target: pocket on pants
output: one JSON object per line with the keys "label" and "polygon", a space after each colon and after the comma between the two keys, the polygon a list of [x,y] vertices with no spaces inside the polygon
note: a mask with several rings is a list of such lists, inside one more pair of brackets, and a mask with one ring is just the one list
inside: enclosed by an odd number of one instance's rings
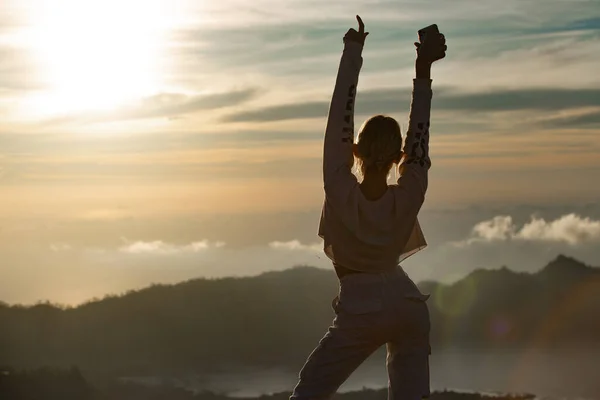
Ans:
{"label": "pocket on pants", "polygon": [[383,307],[384,284],[382,278],[377,275],[365,275],[359,274],[347,277],[341,280],[336,309],[337,312],[344,312],[350,314],[364,314],[379,312]]}

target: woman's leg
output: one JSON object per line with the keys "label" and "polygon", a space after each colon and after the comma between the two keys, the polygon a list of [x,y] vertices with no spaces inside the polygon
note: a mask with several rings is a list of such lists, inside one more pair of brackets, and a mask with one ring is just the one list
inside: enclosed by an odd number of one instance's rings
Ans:
{"label": "woman's leg", "polygon": [[339,327],[334,319],[334,323],[308,358],[299,375],[299,381],[290,398],[294,400],[305,399],[316,400],[330,398],[358,366],[384,343],[376,341],[362,329],[352,329]]}
{"label": "woman's leg", "polygon": [[349,276],[341,280],[339,297],[334,300],[333,306],[336,316],[331,327],[308,358],[299,375],[299,381],[290,399],[326,399],[332,396],[360,364],[387,341],[387,336],[384,329],[386,320],[383,310],[383,280],[379,275],[363,274]]}
{"label": "woman's leg", "polygon": [[405,321],[404,328],[396,333],[394,339],[387,343],[387,367],[389,379],[388,400],[420,400],[430,396],[430,384],[429,359],[431,351],[429,339],[430,323],[427,305],[424,301],[415,299],[406,299],[408,312],[404,314],[408,320]]}

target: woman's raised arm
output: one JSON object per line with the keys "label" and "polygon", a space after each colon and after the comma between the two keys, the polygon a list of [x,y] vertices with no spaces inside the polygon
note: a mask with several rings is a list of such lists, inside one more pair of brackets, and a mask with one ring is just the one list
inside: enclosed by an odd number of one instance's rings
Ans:
{"label": "woman's raised arm", "polygon": [[428,171],[431,165],[429,153],[429,141],[430,115],[432,94],[431,65],[440,58],[440,54],[444,56],[447,48],[444,35],[439,33],[439,36],[427,38],[423,43],[415,43],[417,50],[417,58],[415,64],[416,77],[413,81],[413,88],[408,128],[404,145],[404,159],[400,166],[401,175],[397,182],[397,189],[402,194],[396,198],[403,203],[396,208],[403,211],[403,218],[410,220],[415,219],[424,201],[428,185]]}
{"label": "woman's raised arm", "polygon": [[336,196],[337,192],[344,191],[340,186],[344,187],[357,182],[351,171],[353,160],[354,126],[354,107],[359,73],[362,66],[362,51],[365,39],[369,32],[364,32],[364,24],[358,15],[359,30],[351,29],[347,32],[344,38],[344,48],[341,58],[329,111],[324,140],[323,173],[324,185],[326,196]]}

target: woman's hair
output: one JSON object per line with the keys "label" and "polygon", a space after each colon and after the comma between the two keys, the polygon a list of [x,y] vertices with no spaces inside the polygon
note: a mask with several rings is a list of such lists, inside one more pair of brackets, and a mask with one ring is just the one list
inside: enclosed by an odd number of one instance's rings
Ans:
{"label": "woman's hair", "polygon": [[363,176],[370,170],[374,169],[381,170],[385,168],[387,172],[392,165],[394,161],[399,159],[402,153],[402,139],[400,126],[394,118],[383,115],[375,115],[364,122],[359,131],[357,145],[357,156],[359,169]]}

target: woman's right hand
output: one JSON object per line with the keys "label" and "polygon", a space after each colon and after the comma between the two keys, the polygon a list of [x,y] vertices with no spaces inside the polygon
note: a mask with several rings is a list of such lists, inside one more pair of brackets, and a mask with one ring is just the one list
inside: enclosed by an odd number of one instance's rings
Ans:
{"label": "woman's right hand", "polygon": [[365,27],[363,22],[359,15],[355,15],[358,22],[359,30],[357,31],[353,28],[349,29],[343,39],[344,43],[350,42],[354,42],[363,45],[367,36],[370,32],[365,32]]}
{"label": "woman's right hand", "polygon": [[422,43],[416,42],[414,44],[416,48],[417,54],[417,61],[422,63],[431,64],[436,61],[445,57],[447,48],[446,43],[445,37],[441,32],[439,35],[431,36],[426,36]]}

